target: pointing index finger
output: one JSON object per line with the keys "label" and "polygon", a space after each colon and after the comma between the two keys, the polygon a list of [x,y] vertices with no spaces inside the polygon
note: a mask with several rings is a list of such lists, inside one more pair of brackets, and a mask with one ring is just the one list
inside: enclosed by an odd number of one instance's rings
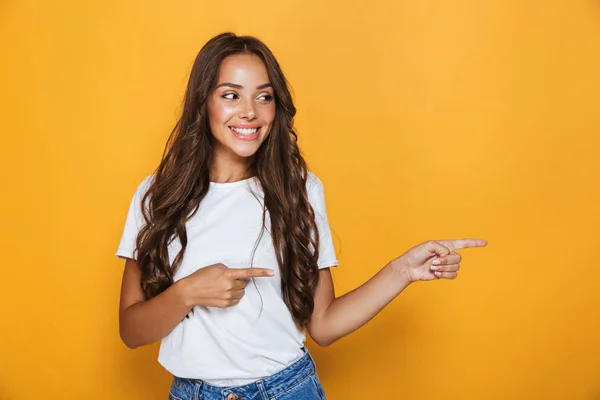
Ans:
{"label": "pointing index finger", "polygon": [[483,239],[469,238],[464,239],[454,240],[450,241],[452,246],[454,250],[455,249],[471,248],[478,247],[484,247],[487,245],[487,241]]}
{"label": "pointing index finger", "polygon": [[274,276],[274,272],[272,269],[264,268],[237,268],[229,270],[234,279],[245,279],[253,277],[257,277]]}
{"label": "pointing index finger", "polygon": [[452,251],[459,249],[467,248],[480,247],[484,247],[487,245],[487,241],[483,239],[471,238],[464,238],[466,239],[448,240],[438,240],[437,242],[443,245]]}

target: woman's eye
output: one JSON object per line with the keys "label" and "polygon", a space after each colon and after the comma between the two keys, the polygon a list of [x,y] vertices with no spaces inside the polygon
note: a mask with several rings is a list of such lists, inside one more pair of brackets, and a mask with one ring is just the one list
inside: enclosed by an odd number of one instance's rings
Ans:
{"label": "woman's eye", "polygon": [[232,100],[233,99],[237,98],[237,95],[234,93],[227,93],[221,96],[223,97],[223,98]]}
{"label": "woman's eye", "polygon": [[259,95],[259,99],[263,100],[264,101],[272,101],[274,97],[269,94],[265,94],[260,96]]}

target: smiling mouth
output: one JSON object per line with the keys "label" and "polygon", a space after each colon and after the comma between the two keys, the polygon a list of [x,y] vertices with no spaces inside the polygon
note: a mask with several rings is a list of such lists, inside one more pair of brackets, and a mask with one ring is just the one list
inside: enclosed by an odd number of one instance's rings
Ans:
{"label": "smiling mouth", "polygon": [[243,126],[237,126],[229,126],[229,128],[236,139],[245,142],[252,142],[258,140],[260,133],[263,127],[259,125],[251,125],[247,127],[242,125]]}
{"label": "smiling mouth", "polygon": [[241,135],[246,136],[251,136],[257,133],[260,128],[242,128],[230,127],[232,126],[228,127],[233,131]]}

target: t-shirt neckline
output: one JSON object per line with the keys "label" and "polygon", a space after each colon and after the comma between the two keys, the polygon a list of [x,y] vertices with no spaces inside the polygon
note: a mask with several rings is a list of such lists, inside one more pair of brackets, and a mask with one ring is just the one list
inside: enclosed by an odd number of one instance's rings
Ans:
{"label": "t-shirt neckline", "polygon": [[211,181],[209,182],[210,188],[231,188],[241,186],[254,180],[258,178],[255,176],[253,176],[248,178],[237,181],[231,182],[213,182]]}

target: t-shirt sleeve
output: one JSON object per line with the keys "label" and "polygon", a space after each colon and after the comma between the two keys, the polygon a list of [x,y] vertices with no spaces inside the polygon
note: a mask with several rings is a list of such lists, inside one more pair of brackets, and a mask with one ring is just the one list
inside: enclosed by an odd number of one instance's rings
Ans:
{"label": "t-shirt sleeve", "polygon": [[149,186],[150,180],[152,176],[150,175],[143,180],[138,186],[132,198],[129,208],[119,245],[115,256],[121,259],[125,259],[129,258],[137,260],[136,242],[138,234],[144,223],[144,220],[141,207],[141,202],[143,197]]}
{"label": "t-shirt sleeve", "polygon": [[319,254],[318,265],[319,269],[335,266],[339,265],[336,255],[327,214],[323,183],[313,174],[309,172],[307,181],[309,201],[315,213],[315,219],[319,234]]}

